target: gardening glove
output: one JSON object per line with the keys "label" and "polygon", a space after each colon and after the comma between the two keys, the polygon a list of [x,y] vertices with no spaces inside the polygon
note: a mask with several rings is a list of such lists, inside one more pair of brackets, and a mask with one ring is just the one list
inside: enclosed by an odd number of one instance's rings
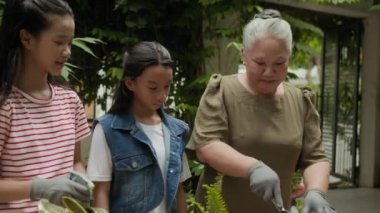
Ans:
{"label": "gardening glove", "polygon": [[256,164],[249,169],[248,174],[249,179],[251,191],[255,193],[261,197],[266,201],[272,201],[277,208],[280,209],[283,207],[283,201],[281,196],[280,181],[277,173],[261,161]]}
{"label": "gardening glove", "polygon": [[331,207],[331,206],[326,200],[323,193],[321,191],[314,189],[308,191],[304,199],[304,206],[302,212],[305,213],[336,213],[335,209]]}
{"label": "gardening glove", "polygon": [[288,212],[293,213],[299,213],[299,212],[296,206],[291,206],[290,211]]}
{"label": "gardening glove", "polygon": [[63,196],[67,196],[72,197],[83,203],[90,203],[90,190],[85,186],[71,180],[66,176],[62,176],[52,179],[44,179],[38,177],[32,180],[30,195],[32,200],[37,200],[43,198],[47,199],[52,203],[59,205],[62,205],[62,200]]}

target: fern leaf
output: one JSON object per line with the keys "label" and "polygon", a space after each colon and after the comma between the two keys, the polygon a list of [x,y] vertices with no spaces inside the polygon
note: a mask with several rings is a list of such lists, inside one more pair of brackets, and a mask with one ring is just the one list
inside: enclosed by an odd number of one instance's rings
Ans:
{"label": "fern leaf", "polygon": [[189,193],[188,196],[187,200],[188,204],[188,206],[193,208],[196,207],[200,213],[206,213],[205,209],[202,205],[202,204],[196,201],[193,194]]}
{"label": "fern leaf", "polygon": [[204,186],[206,189],[206,198],[207,202],[206,207],[208,213],[227,213],[226,204],[222,196],[220,191],[214,187],[206,185]]}
{"label": "fern leaf", "polygon": [[203,186],[206,190],[206,211],[209,213],[228,213],[226,203],[222,195],[222,183],[223,177],[220,173],[215,179],[217,181],[213,184],[207,185],[203,185]]}

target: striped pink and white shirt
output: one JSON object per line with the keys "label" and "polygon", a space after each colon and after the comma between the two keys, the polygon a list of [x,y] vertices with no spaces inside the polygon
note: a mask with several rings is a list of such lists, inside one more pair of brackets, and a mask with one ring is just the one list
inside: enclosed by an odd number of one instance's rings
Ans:
{"label": "striped pink and white shirt", "polygon": [[[78,96],[74,91],[51,85],[52,97],[49,99],[38,99],[27,94],[17,88],[13,87],[12,91],[5,103],[0,108],[0,179],[25,180],[31,179],[37,176],[45,178],[51,178],[66,174],[73,168],[75,143],[90,135],[90,131],[85,113],[81,102]],[[0,203],[0,212],[37,212],[37,202],[26,200],[21,200],[16,202],[6,203]]]}

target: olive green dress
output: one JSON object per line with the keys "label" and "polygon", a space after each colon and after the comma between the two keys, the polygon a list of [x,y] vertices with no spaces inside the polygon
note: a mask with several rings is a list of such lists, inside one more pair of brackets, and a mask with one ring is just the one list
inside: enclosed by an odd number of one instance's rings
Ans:
{"label": "olive green dress", "polygon": [[[188,150],[195,150],[207,144],[213,139],[219,139],[243,154],[261,160],[279,174],[284,205],[288,209],[290,205],[291,183],[294,171],[298,169],[304,169],[311,164],[322,161],[327,161],[322,146],[320,138],[320,127],[319,116],[311,101],[311,91],[304,91],[284,82],[284,96],[277,100],[250,94],[234,74],[227,76],[213,75],[201,99],[198,109],[191,138],[187,146]],[[273,213],[277,212],[272,203],[264,201],[249,190],[249,179],[224,176],[222,189],[223,195],[227,203],[229,213]],[[215,182],[216,171],[207,165],[199,181],[196,196],[197,200],[203,202],[204,192],[202,185]]]}

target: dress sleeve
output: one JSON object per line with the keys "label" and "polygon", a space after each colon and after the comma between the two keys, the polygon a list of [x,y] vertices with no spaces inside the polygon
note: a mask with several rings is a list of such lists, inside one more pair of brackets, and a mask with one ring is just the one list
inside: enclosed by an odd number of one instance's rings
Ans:
{"label": "dress sleeve", "polygon": [[320,121],[320,117],[318,112],[313,104],[314,96],[313,92],[309,89],[304,88],[306,89],[302,89],[303,94],[304,106],[306,110],[305,115],[304,125],[303,144],[302,150],[298,164],[299,169],[303,170],[314,163],[325,161],[329,161],[325,155],[323,145],[321,139]]}
{"label": "dress sleeve", "polygon": [[225,108],[223,97],[223,78],[220,74],[216,74],[211,76],[210,80],[201,98],[198,108],[194,123],[194,127],[187,148],[191,150],[195,150],[211,142],[211,140],[218,139],[226,143],[228,126],[226,109]]}

